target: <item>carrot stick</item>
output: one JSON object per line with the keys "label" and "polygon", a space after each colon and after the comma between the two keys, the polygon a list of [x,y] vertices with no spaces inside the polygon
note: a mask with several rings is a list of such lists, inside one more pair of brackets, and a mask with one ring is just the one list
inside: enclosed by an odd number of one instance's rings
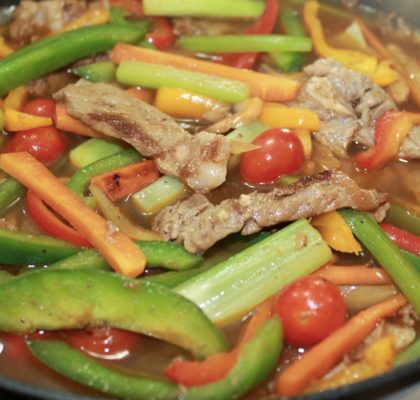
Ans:
{"label": "carrot stick", "polygon": [[179,358],[175,359],[165,370],[165,376],[179,384],[187,386],[199,386],[220,380],[228,373],[235,363],[242,346],[246,341],[252,338],[259,327],[267,320],[271,317],[272,299],[269,299],[257,307],[234,348],[229,352],[218,353],[202,361],[190,361]]}
{"label": "carrot stick", "polygon": [[171,53],[162,52],[121,43],[118,43],[112,51],[111,58],[115,63],[119,63],[124,60],[134,60],[151,63],[171,66],[241,81],[248,84],[250,87],[252,95],[257,96],[267,101],[284,101],[292,99],[296,96],[300,87],[300,83],[285,76],[276,75],[276,76],[264,74],[249,70],[236,68]]}
{"label": "carrot stick", "polygon": [[338,266],[328,265],[315,272],[314,274],[322,277],[330,281],[336,285],[381,285],[388,284],[393,282],[387,273],[382,268],[371,268],[364,266]]}
{"label": "carrot stick", "polygon": [[132,277],[138,276],[145,270],[145,257],[139,248],[126,236],[118,231],[113,231],[106,221],[87,206],[81,198],[72,192],[41,163],[29,154],[25,152],[18,152],[14,153],[7,153],[0,155],[0,168],[30,189],[43,201],[70,223],[80,234],[88,240],[117,272]]}
{"label": "carrot stick", "polygon": [[96,176],[92,179],[92,183],[102,190],[112,201],[117,201],[122,199],[133,193],[138,191],[149,185],[159,178],[160,174],[156,167],[155,163],[151,160],[147,160],[116,169]]}
{"label": "carrot stick", "polygon": [[131,87],[133,88],[126,89],[125,92],[132,96],[145,102],[149,104],[152,104],[154,100],[155,95],[153,90],[137,87]]}
{"label": "carrot stick", "polygon": [[61,130],[68,132],[90,137],[98,138],[102,138],[105,136],[91,128],[80,121],[74,118],[68,114],[64,105],[57,103],[56,106],[56,127]]}
{"label": "carrot stick", "polygon": [[299,394],[314,380],[321,377],[327,372],[350,350],[355,346],[364,340],[373,329],[378,321],[393,314],[408,302],[402,295],[396,295],[359,313],[352,318],[342,327],[338,329],[321,342],[313,347],[308,351],[297,361],[281,373],[276,383],[277,393],[282,396],[291,396]]}

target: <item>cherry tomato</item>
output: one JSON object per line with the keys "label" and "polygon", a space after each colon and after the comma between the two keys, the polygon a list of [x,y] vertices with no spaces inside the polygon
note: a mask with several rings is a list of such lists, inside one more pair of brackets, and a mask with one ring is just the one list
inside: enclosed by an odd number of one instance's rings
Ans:
{"label": "cherry tomato", "polygon": [[46,117],[51,117],[49,118],[55,119],[56,111],[56,104],[54,100],[45,98],[41,98],[39,99],[35,99],[28,102],[22,107],[21,111],[28,114]]}
{"label": "cherry tomato", "polygon": [[63,331],[62,334],[63,338],[71,345],[95,357],[106,359],[121,359],[129,355],[129,354],[141,341],[143,337],[139,334],[113,328],[105,327],[103,328],[97,328],[90,330],[73,330]]}
{"label": "cherry tomato", "polygon": [[256,184],[261,183],[265,184],[274,182],[279,176],[295,173],[301,168],[304,162],[304,152],[302,144],[298,137],[290,130],[274,128],[266,131],[257,137],[252,143],[261,146],[261,148],[243,154],[240,166],[241,175],[245,181]]}
{"label": "cherry tomato", "polygon": [[5,152],[14,152],[27,151],[37,159],[46,165],[50,165],[57,161],[65,152],[68,146],[68,141],[66,137],[55,128],[51,126],[47,127],[41,127],[18,132],[14,134],[6,146]]}
{"label": "cherry tomato", "polygon": [[334,284],[323,278],[314,276],[309,276],[300,279],[294,282],[281,291],[274,303],[273,312],[281,318],[284,327],[285,341],[288,343],[298,347],[305,347],[313,345],[319,342],[344,324],[346,319],[346,308],[344,300],[338,289]]}

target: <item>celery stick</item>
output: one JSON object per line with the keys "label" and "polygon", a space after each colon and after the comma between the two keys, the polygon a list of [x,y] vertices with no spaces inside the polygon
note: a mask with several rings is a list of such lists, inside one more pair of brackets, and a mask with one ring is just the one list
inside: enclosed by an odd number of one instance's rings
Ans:
{"label": "celery stick", "polygon": [[76,147],[70,151],[69,156],[70,161],[72,165],[79,169],[98,160],[116,153],[125,149],[119,144],[101,139],[94,138],[86,141]]}
{"label": "celery stick", "polygon": [[122,84],[152,88],[157,88],[165,86],[185,89],[202,94],[231,103],[241,102],[249,97],[250,90],[248,85],[242,82],[238,81],[186,70],[174,67],[136,61],[125,60],[121,62],[117,70],[117,80]]}
{"label": "celery stick", "polygon": [[145,15],[150,16],[182,16],[212,18],[256,18],[264,11],[264,1],[258,0],[172,0],[143,0],[143,7]]}
{"label": "celery stick", "polygon": [[185,36],[178,40],[178,43],[184,50],[198,52],[217,52],[221,53],[226,52],[280,52],[284,51],[303,52],[309,52],[312,48],[312,42],[310,38],[279,35],[210,35],[208,36]]}
{"label": "celery stick", "polygon": [[411,303],[417,312],[420,312],[420,274],[416,269],[400,251],[399,249],[386,234],[370,214],[346,209],[339,211],[351,228],[354,234],[371,253],[378,262],[388,273]]}
{"label": "celery stick", "polygon": [[415,342],[398,354],[393,363],[393,366],[396,367],[407,364],[411,362],[417,361],[420,357],[420,338],[418,338]]}
{"label": "celery stick", "polygon": [[243,315],[270,296],[275,294],[286,285],[302,276],[309,274],[327,262],[331,259],[331,251],[318,232],[311,226],[307,220],[300,220],[291,224],[258,243],[220,263],[209,270],[195,277],[174,289],[178,293],[188,298],[197,304],[214,323],[227,323]]}
{"label": "celery stick", "polygon": [[188,190],[182,182],[176,178],[168,176],[163,176],[143,189],[131,196],[131,200],[135,207],[143,213],[154,213],[182,198],[188,193]]}

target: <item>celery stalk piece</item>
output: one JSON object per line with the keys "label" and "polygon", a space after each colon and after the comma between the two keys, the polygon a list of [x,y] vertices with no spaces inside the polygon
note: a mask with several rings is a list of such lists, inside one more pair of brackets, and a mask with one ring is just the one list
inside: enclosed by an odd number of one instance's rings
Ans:
{"label": "celery stalk piece", "polygon": [[300,220],[291,224],[258,243],[220,263],[209,270],[174,288],[176,292],[195,302],[214,323],[227,323],[241,316],[269,297],[276,294],[281,289],[291,282],[316,270],[331,259],[331,251],[318,232],[311,226],[307,220]]}
{"label": "celery stalk piece", "polygon": [[202,94],[231,103],[241,102],[249,97],[250,91],[249,86],[242,82],[238,81],[186,70],[174,67],[136,61],[123,60],[117,70],[117,81],[126,85],[139,86],[151,88],[157,88],[165,86],[185,89]]}
{"label": "celery stalk piece", "polygon": [[[242,126],[234,130],[225,136],[229,139],[240,141],[246,143],[251,143],[254,139],[267,130],[271,128],[269,125],[257,120]],[[228,165],[228,169],[231,170],[236,167],[239,163],[241,159],[241,154],[232,154],[229,159]]]}
{"label": "celery stalk piece", "polygon": [[188,192],[188,190],[183,182],[182,182],[176,178],[168,176],[163,176],[143,189],[131,196],[131,200],[135,207],[143,213],[153,214],[165,207],[184,197]]}
{"label": "celery stalk piece", "polygon": [[359,212],[347,209],[339,210],[339,212],[349,225],[355,235],[366,248],[370,251],[373,256],[392,278],[399,288],[411,303],[417,312],[420,312],[420,274],[407,258],[401,253],[399,249],[386,234],[370,214],[363,212]]}
{"label": "celery stalk piece", "polygon": [[255,18],[262,14],[264,7],[264,1],[258,0],[172,0],[143,0],[143,6],[144,12],[146,16],[182,16],[212,18]]}
{"label": "celery stalk piece", "polygon": [[420,357],[420,338],[417,338],[417,340],[397,355],[395,359],[394,358],[393,366],[396,367],[407,364],[411,362],[417,361]]}
{"label": "celery stalk piece", "polygon": [[76,147],[70,151],[69,156],[70,161],[73,166],[79,169],[98,160],[116,153],[122,151],[124,148],[119,144],[101,139],[94,138],[86,141]]}
{"label": "celery stalk piece", "polygon": [[280,35],[211,35],[207,36],[185,36],[179,39],[178,43],[184,50],[196,52],[216,52],[220,53],[227,52],[233,52],[237,53],[244,52],[285,52],[289,51],[298,52],[310,52],[312,48],[312,42],[310,38]]}

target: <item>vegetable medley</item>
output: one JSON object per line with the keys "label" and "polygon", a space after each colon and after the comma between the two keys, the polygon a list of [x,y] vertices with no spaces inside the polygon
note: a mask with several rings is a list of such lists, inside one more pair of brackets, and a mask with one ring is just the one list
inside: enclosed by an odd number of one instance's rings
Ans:
{"label": "vegetable medley", "polygon": [[[417,43],[410,43],[410,31],[396,34],[388,19],[380,34],[373,22],[313,0],[236,0],[228,1],[130,0],[24,0],[13,10],[3,8],[0,30],[0,170],[0,343],[0,374],[51,387],[51,370],[66,378],[59,383],[60,390],[80,393],[91,390],[126,399],[221,399],[291,396],[333,389],[366,379],[419,359],[420,267],[420,68]],[[10,360],[19,367],[10,372]]]}

